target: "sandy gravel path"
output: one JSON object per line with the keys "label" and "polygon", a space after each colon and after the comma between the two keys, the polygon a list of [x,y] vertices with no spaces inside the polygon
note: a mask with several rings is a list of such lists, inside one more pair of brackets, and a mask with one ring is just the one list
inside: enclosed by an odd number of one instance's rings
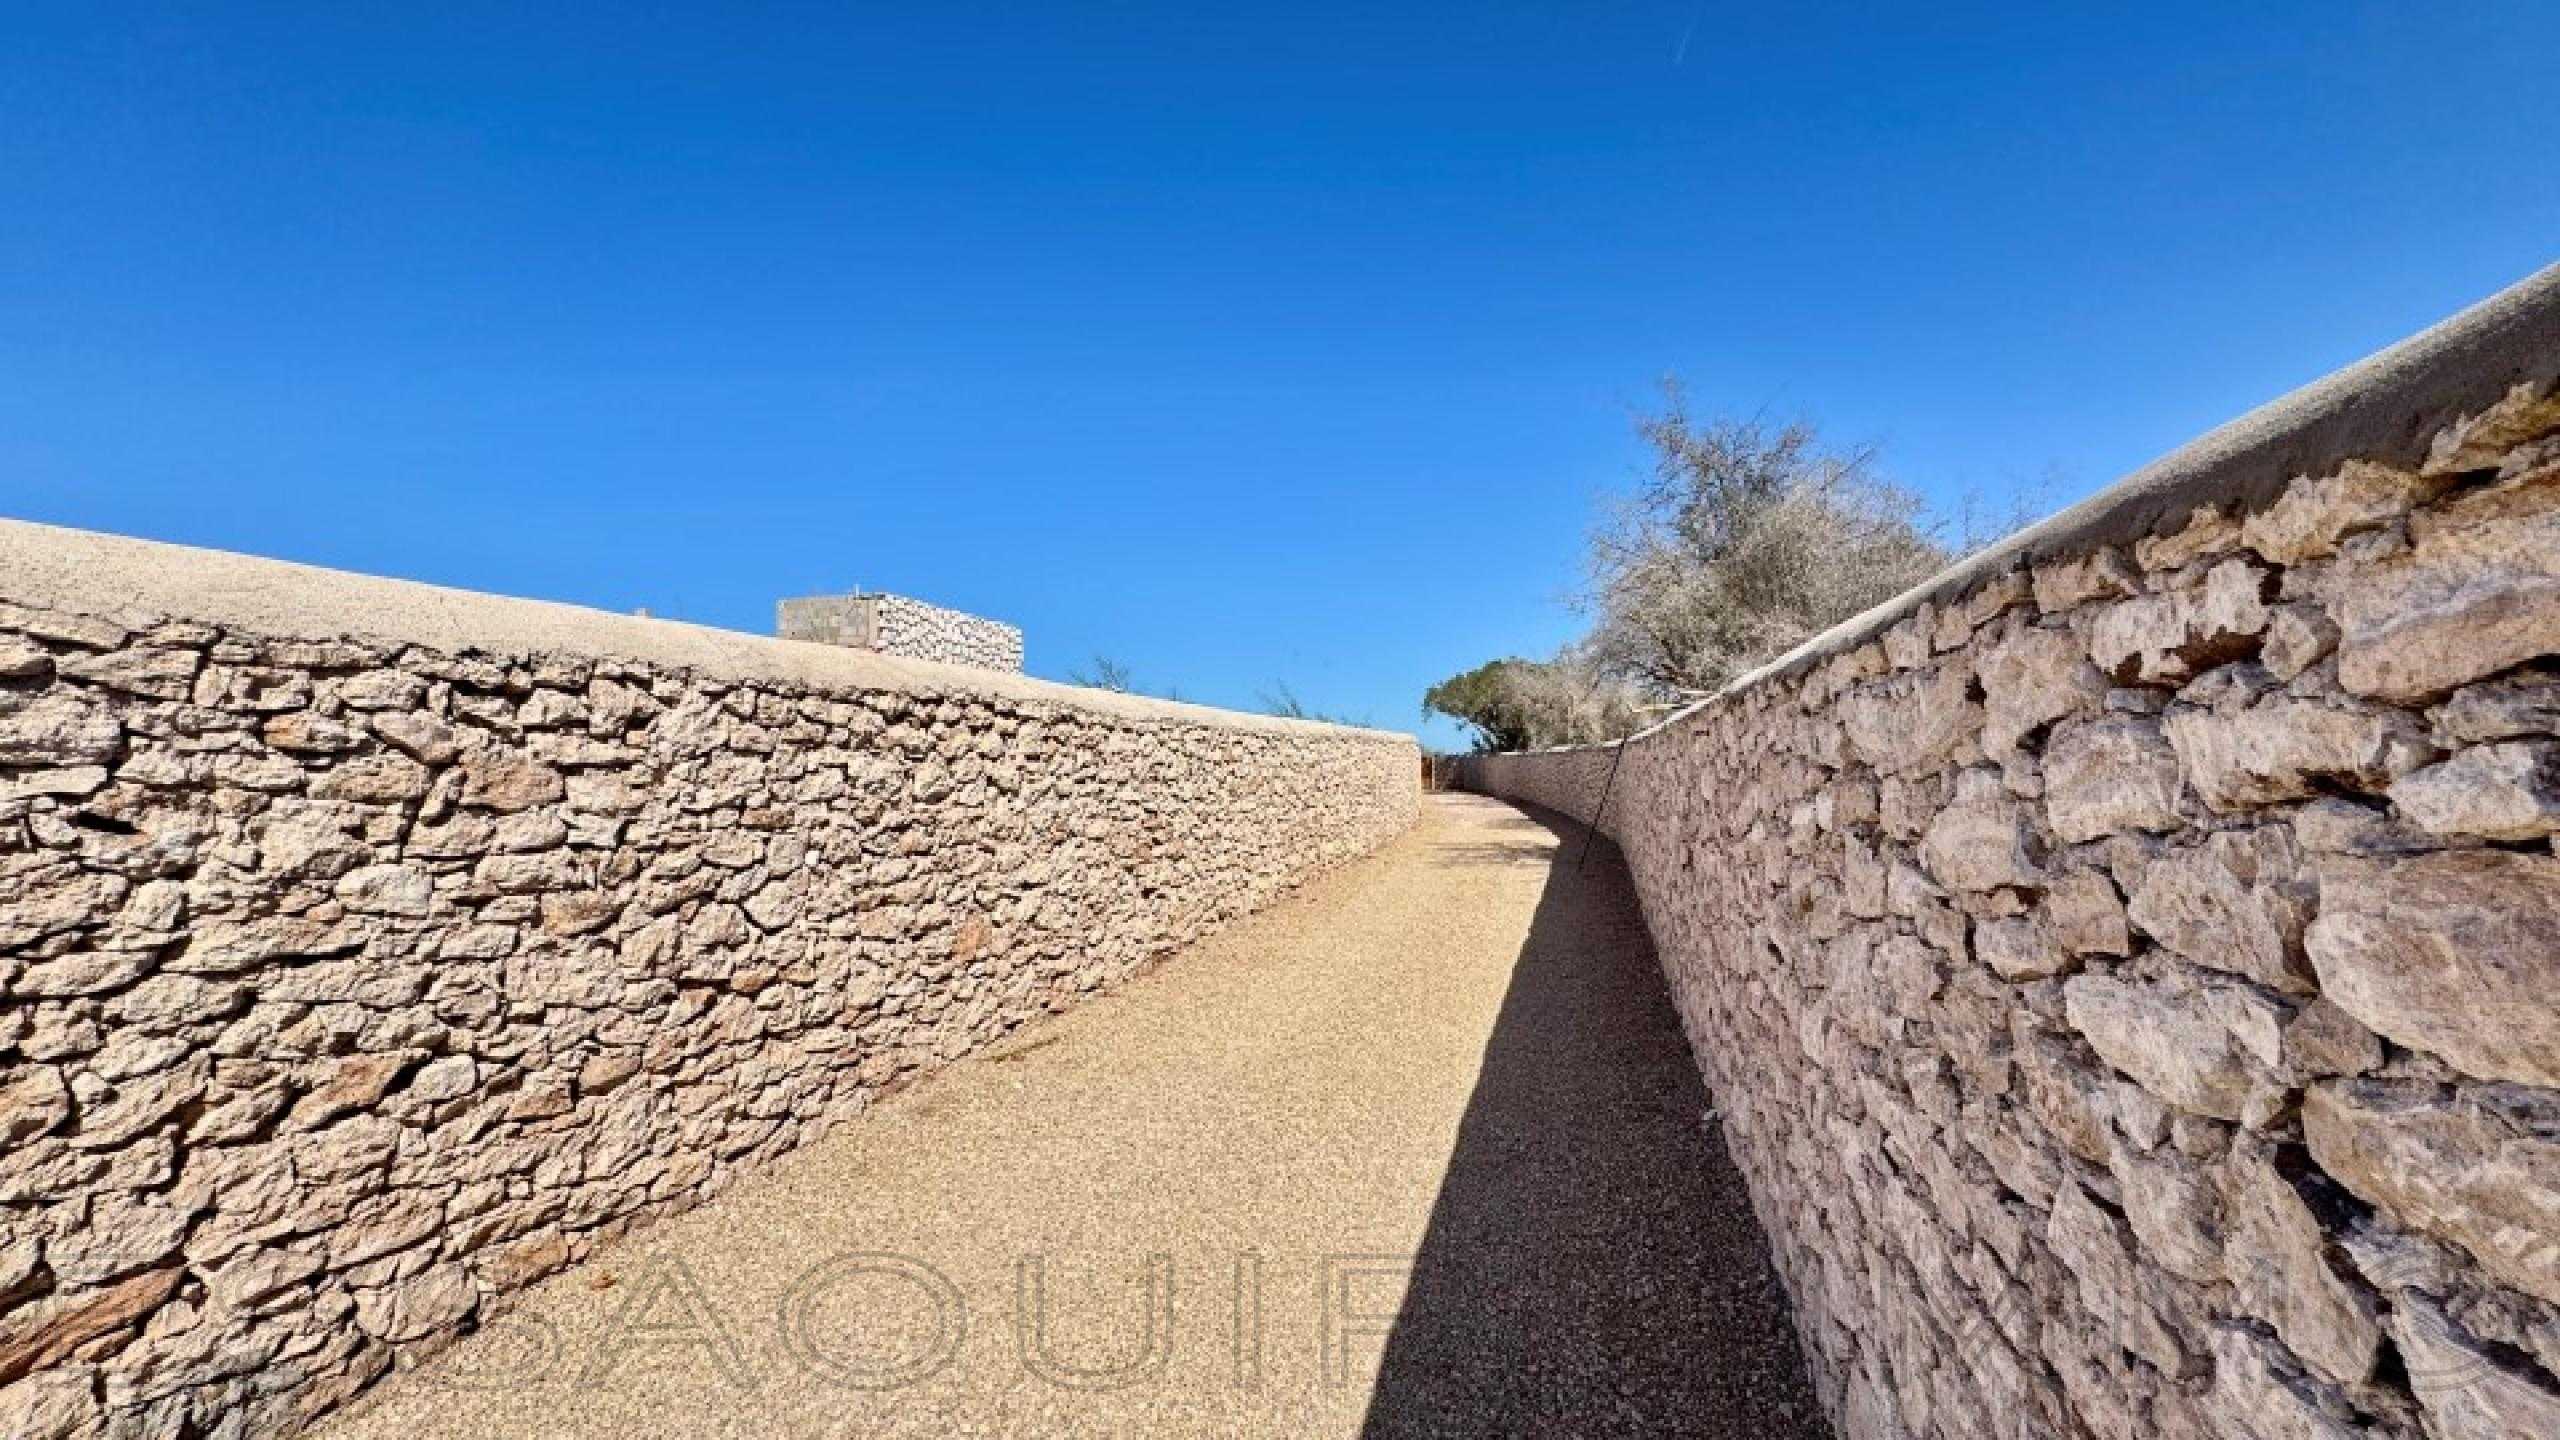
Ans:
{"label": "sandy gravel path", "polygon": [[1384,851],[1120,989],[906,1093],[699,1210],[634,1235],[529,1293],[510,1313],[321,1428],[327,1440],[652,1440],[656,1437],[1125,1436],[1689,1435],[1773,1440],[1827,1435],[1800,1375],[1797,1347],[1739,1180],[1700,1118],[1705,1107],[1621,868],[1606,844],[1578,871],[1579,831],[1476,796],[1432,796],[1421,825]]}

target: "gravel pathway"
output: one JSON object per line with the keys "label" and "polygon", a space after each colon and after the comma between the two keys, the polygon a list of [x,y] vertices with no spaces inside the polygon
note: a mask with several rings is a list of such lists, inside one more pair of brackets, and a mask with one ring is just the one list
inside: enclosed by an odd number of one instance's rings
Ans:
{"label": "gravel pathway", "polygon": [[1666,1000],[1624,871],[1605,844],[1577,871],[1578,830],[1477,796],[1431,796],[1422,824],[1382,852],[1118,990],[916,1087],[701,1209],[626,1238],[319,1430],[329,1440],[984,1436],[1826,1436],[1740,1180],[1700,1118],[1706,1103]]}

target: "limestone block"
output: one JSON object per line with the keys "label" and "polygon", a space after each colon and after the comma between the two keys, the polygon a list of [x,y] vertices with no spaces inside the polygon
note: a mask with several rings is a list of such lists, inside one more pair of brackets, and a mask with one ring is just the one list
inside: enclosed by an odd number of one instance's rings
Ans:
{"label": "limestone block", "polygon": [[123,987],[151,970],[154,958],[146,951],[76,952],[31,964],[20,974],[12,988],[24,996],[41,999],[60,999],[103,994]]}
{"label": "limestone block", "polygon": [[2371,1432],[2350,1421],[2351,1412],[2342,1399],[2299,1376],[2280,1347],[2242,1326],[2226,1324],[2214,1327],[2211,1347],[2216,1362],[2213,1404],[2231,1434],[2267,1440],[2364,1440]]}
{"label": "limestone block", "polygon": [[70,1092],[59,1071],[48,1067],[16,1066],[5,1082],[0,1082],[0,1142],[15,1146],[50,1132],[67,1120],[72,1110]]}
{"label": "limestone block", "polygon": [[2184,1373],[2191,1358],[2175,1329],[2149,1302],[2134,1257],[2132,1235],[2125,1221],[2102,1210],[2079,1184],[2069,1183],[2058,1193],[2047,1227],[2047,1240],[2074,1280],[2082,1306],[2102,1323],[2101,1333],[2169,1375]]}
{"label": "limestone block", "polygon": [[2185,779],[2177,751],[2170,745],[2159,723],[2148,717],[2118,715],[2066,727],[2055,734],[2045,756],[2045,804],[2050,825],[2065,842],[2082,843],[2125,831],[2168,831],[2181,825],[2179,810]]}
{"label": "limestone block", "polygon": [[2382,1339],[2376,1299],[2360,1280],[2343,1273],[2330,1256],[2330,1236],[2303,1196],[2328,1182],[2275,1146],[2259,1141],[2242,1141],[2227,1173],[2228,1241],[2224,1258],[2240,1309],[2271,1324],[2289,1349],[2332,1382],[2359,1385],[2373,1373]]}
{"label": "limestone block", "polygon": [[1900,675],[1853,690],[1837,703],[1842,725],[1862,760],[1887,775],[1920,769],[1945,760],[1982,726],[1982,707],[1967,698],[1972,679],[1970,667],[1960,663],[1943,663],[1930,672]]}
{"label": "limestone block", "polygon": [[420,763],[431,766],[448,764],[459,756],[461,749],[460,737],[452,726],[435,716],[408,709],[385,708],[368,721],[373,733],[387,743]]}
{"label": "limestone block", "polygon": [[2098,610],[2088,633],[2089,653],[2098,670],[2119,683],[2180,684],[2218,665],[2255,654],[2270,617],[2265,598],[2270,587],[2267,573],[2244,559],[2232,557],[2208,570],[2199,586],[2142,594]]}
{"label": "limestone block", "polygon": [[346,873],[335,884],[332,891],[348,909],[367,914],[412,917],[424,917],[432,907],[433,879],[427,872],[403,865],[386,864],[361,867]]}
{"label": "limestone block", "polygon": [[2093,1164],[2106,1164],[2113,1148],[2108,1122],[2113,1108],[2108,1078],[2086,1062],[2065,1034],[2052,1031],[2021,1014],[2013,1019],[2015,1051],[2028,1105],[2047,1130],[2073,1152]]}
{"label": "limestone block", "polygon": [[563,799],[567,789],[562,774],[545,763],[514,753],[491,748],[466,757],[463,762],[464,783],[462,803],[507,814]]}
{"label": "limestone block", "polygon": [[2237,1122],[2262,1122],[2271,1117],[2284,1088],[2252,1061],[2204,993],[2195,987],[2132,983],[2108,977],[2080,975],[2064,983],[2069,1021],[2108,1062],[2175,1107],[2212,1118]]}
{"label": "limestone block", "polygon": [[2095,710],[2108,688],[2077,638],[2065,629],[2024,627],[1985,650],[1978,665],[1979,681],[1985,693],[1983,736],[1984,750],[1997,756],[2015,749],[2021,739],[2054,721],[2085,710]]}
{"label": "limestone block", "polygon": [[2339,680],[2352,693],[2401,702],[2427,699],[2524,661],[2560,652],[2560,497],[2550,497],[2541,509],[2521,517],[2500,516],[2475,525],[2436,529],[2417,541],[2410,553],[2342,591],[2339,603]]}
{"label": "limestone block", "polygon": [[2527,840],[2560,832],[2560,740],[2528,740],[2483,744],[2461,751],[2449,760],[2414,771],[2391,784],[2388,795],[2399,812],[2420,828],[2436,835],[2469,836],[2501,841]]}
{"label": "limestone block", "polygon": [[336,765],[311,783],[311,794],[318,799],[380,804],[400,804],[417,800],[428,792],[429,775],[421,765],[396,753],[358,756]]}
{"label": "limestone block", "polygon": [[0,1317],[0,1386],[61,1362],[92,1341],[138,1324],[176,1293],[185,1273],[180,1267],[169,1267],[137,1274],[98,1288],[66,1292]]}
{"label": "limestone block", "polygon": [[1977,893],[2003,887],[2033,889],[2042,885],[2046,875],[2037,857],[2036,837],[2022,807],[2010,802],[1982,801],[1950,806],[1928,824],[1921,846],[1921,857],[1931,878],[1952,890]]}
{"label": "limestone block", "polygon": [[2446,852],[2394,860],[2331,858],[2319,863],[2321,907],[2304,940],[2324,996],[2370,1029],[2392,1040],[2440,1055],[2467,1073],[2484,1078],[2560,1086],[2560,924],[2560,858],[2490,850]]}
{"label": "limestone block", "polygon": [[0,679],[23,680],[40,680],[51,674],[53,667],[52,656],[46,648],[32,639],[13,634],[0,634]]}
{"label": "limestone block", "polygon": [[379,1289],[360,1289],[355,1292],[355,1321],[367,1334],[390,1343],[415,1340],[459,1324],[477,1308],[479,1296],[467,1270],[451,1264],[432,1267],[415,1276]]}
{"label": "limestone block", "polygon": [[97,1379],[93,1367],[73,1365],[46,1370],[0,1387],[0,1432],[25,1440],[70,1440],[97,1433],[103,1424],[103,1413],[97,1397]]}
{"label": "limestone block", "polygon": [[2043,899],[2044,924],[2057,944],[2073,955],[2099,954],[2121,956],[2131,953],[2131,941],[2126,904],[2105,872],[2095,869],[2066,871],[2053,877]]}
{"label": "limestone block", "polygon": [[2304,603],[2281,606],[2271,613],[2260,658],[2274,680],[2288,683],[2334,652],[2342,634],[2337,624],[2322,605]]}
{"label": "limestone block", "polygon": [[2277,826],[2214,833],[2200,846],[2168,852],[2149,865],[2126,908],[2131,923],[2173,952],[2194,963],[2237,973],[2278,989],[2308,993],[2312,988],[2302,935],[2317,901],[2287,827]]}
{"label": "limestone block", "polygon": [[261,736],[267,744],[277,749],[301,754],[324,755],[342,754],[363,745],[363,735],[343,722],[309,711],[298,711],[269,716],[261,727]]}
{"label": "limestone block", "polygon": [[2457,1245],[2499,1281],[2543,1300],[2560,1304],[2560,1113],[2549,1093],[2495,1085],[2448,1095],[2432,1085],[2369,1080],[2327,1081],[2308,1091],[2302,1113],[2306,1139],[2319,1168],[2398,1223]]}
{"label": "limestone block", "polygon": [[2199,1285],[2211,1285],[2225,1278],[2225,1204],[2211,1171],[2172,1150],[2141,1152],[2119,1140],[2111,1143],[2107,1162],[2120,1191],[2122,1207],[2143,1258]]}
{"label": "limestone block", "polygon": [[2306,852],[2371,857],[2423,854],[2447,848],[2448,842],[2371,805],[2326,796],[2293,811],[2293,831],[2298,844]]}
{"label": "limestone block", "polygon": [[110,763],[116,759],[124,742],[124,728],[106,708],[67,694],[48,694],[17,708],[0,710],[0,766],[72,766]]}
{"label": "limestone block", "polygon": [[2224,814],[2317,795],[2325,786],[2340,784],[2375,791],[2433,759],[2433,749],[2415,718],[2402,711],[2358,708],[2277,694],[2232,712],[2182,708],[2169,713],[2163,727],[2184,768],[2186,779],[2208,808]]}
{"label": "limestone block", "polygon": [[2283,1039],[2284,1064],[2290,1074],[2301,1077],[2359,1076],[2380,1068],[2386,1059],[2380,1040],[2372,1032],[2325,997],[2310,1001],[2288,1026]]}
{"label": "limestone block", "polygon": [[202,657],[190,649],[137,647],[90,653],[70,653],[56,658],[55,669],[58,675],[116,691],[163,700],[186,700],[191,696]]}
{"label": "limestone block", "polygon": [[2437,742],[2451,747],[2475,742],[2544,735],[2560,735],[2560,677],[2543,670],[2528,670],[2490,681],[2463,686],[2432,711]]}
{"label": "limestone block", "polygon": [[2352,460],[2327,476],[2297,479],[2274,504],[2243,522],[2243,541],[2267,560],[2288,566],[2334,554],[2342,537],[2388,525],[2441,492],[2447,482],[2398,468]]}
{"label": "limestone block", "polygon": [[2391,1325],[2432,1432],[2443,1440],[2522,1440],[2526,1437],[2560,1436],[2560,1390],[2554,1390],[2547,1375],[2532,1374],[2464,1332],[2425,1296],[2410,1294],[2396,1306]]}
{"label": "limestone block", "polygon": [[2037,609],[2048,614],[2074,610],[2090,601],[2132,595],[2140,588],[2141,576],[2121,550],[2110,546],[2082,556],[2061,558],[2036,566],[2030,576]]}
{"label": "limestone block", "polygon": [[2076,953],[2065,947],[2052,928],[2038,918],[2021,916],[1984,921],[1974,929],[1973,953],[2004,980],[2016,981],[2042,979],[2068,972],[2076,960]]}

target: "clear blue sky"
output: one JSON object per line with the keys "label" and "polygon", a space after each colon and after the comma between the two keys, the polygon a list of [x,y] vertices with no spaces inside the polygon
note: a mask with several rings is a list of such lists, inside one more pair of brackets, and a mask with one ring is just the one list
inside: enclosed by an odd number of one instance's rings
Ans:
{"label": "clear blue sky", "polygon": [[2036,484],[2052,508],[2239,411],[2431,322],[2560,255],[2559,11],[2547,3],[2076,6],[1537,4],[340,4],[23,4],[0,26],[0,514],[767,631],[776,596],[868,585],[1021,622],[1035,672],[1055,675],[1100,650],[1194,699],[1243,706],[1281,680],[1311,703],[1409,727],[1426,683],[1497,653],[1544,653],[1577,628],[1563,604],[1597,500],[1642,461],[1627,425],[1666,371],[1686,376],[1700,408],[1800,412],[1885,449],[1898,476],[1944,504]]}

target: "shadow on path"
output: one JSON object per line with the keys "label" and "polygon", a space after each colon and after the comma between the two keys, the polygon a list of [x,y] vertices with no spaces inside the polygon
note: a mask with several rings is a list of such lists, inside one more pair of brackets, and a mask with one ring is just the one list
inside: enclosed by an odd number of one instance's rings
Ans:
{"label": "shadow on path", "polygon": [[1586,830],[1563,816],[1532,811],[1511,840],[1471,847],[1448,863],[1549,866],[1548,880],[1496,1023],[1402,1307],[1389,1333],[1362,1434],[1372,1440],[1419,1436],[1683,1436],[1826,1440],[1830,1433],[1805,1380],[1793,1324],[1742,1181],[1704,1115],[1709,1104],[1669,999],[1621,857],[1605,838],[1577,869]]}

